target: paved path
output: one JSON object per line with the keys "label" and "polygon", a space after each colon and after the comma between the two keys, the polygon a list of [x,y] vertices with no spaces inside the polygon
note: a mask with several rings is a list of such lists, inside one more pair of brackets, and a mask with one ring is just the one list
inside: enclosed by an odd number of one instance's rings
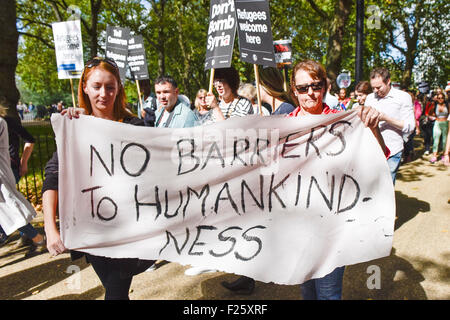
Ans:
{"label": "paved path", "polygon": [[[450,299],[450,168],[440,164],[430,165],[427,156],[401,166],[395,188],[396,192],[397,214],[393,248],[391,256],[380,259],[347,267],[344,278],[343,299],[401,299]],[[91,266],[81,261],[72,262],[67,253],[52,259],[48,253],[25,259],[26,248],[15,250],[11,249],[19,237],[16,232],[12,237],[12,241],[0,249],[0,299],[89,299],[103,299],[104,291]],[[145,272],[135,277],[132,284],[130,298],[135,300],[140,299],[187,299],[200,300],[207,299],[216,300],[241,299],[292,300],[301,299],[299,285],[289,286],[257,282],[254,293],[249,296],[236,296],[220,286],[220,281],[236,279],[236,275],[219,272],[193,276],[185,276],[183,271],[189,267],[174,263],[165,263],[153,272]],[[371,277],[378,269],[382,280],[378,284]],[[42,214],[33,222],[42,229]],[[369,289],[367,284],[372,285],[380,288]],[[72,273],[79,267],[80,273]]]}

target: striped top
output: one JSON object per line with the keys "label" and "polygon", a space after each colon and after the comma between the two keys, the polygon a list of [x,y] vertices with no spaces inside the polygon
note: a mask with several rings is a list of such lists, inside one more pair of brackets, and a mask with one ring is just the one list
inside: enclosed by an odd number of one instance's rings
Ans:
{"label": "striped top", "polygon": [[219,105],[225,119],[227,119],[233,117],[240,117],[245,116],[249,114],[253,114],[253,108],[251,103],[248,99],[238,96],[232,102],[227,104],[222,100],[220,100]]}

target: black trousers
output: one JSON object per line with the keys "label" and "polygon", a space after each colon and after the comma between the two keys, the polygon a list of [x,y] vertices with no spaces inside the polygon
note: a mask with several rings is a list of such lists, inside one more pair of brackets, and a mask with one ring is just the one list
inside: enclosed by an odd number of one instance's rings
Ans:
{"label": "black trousers", "polygon": [[142,272],[149,268],[156,261],[152,260],[128,259],[118,259],[86,254],[86,259],[92,265],[102,284],[105,289],[105,300],[129,300],[129,291],[133,276]]}

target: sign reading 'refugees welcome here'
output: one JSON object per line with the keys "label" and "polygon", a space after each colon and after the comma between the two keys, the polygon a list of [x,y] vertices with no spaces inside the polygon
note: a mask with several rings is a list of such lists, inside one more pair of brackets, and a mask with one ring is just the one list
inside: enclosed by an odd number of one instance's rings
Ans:
{"label": "sign reading 'refugees welcome here'", "polygon": [[159,259],[200,266],[249,276],[257,280],[285,284],[295,284],[326,275],[338,266],[353,264],[390,255],[394,224],[394,192],[384,155],[369,129],[365,128],[355,111],[338,114],[297,118],[247,116],[200,127],[180,129],[138,127],[85,116],[73,121],[56,114],[51,116],[58,147],[60,174],[59,182],[61,234],[66,247],[98,255],[113,257],[137,257],[145,259]]}

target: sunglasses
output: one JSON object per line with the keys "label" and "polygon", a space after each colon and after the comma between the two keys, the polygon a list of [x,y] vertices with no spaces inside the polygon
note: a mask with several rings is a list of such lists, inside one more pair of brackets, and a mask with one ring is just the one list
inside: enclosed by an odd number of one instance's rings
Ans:
{"label": "sunglasses", "polygon": [[102,61],[107,63],[114,67],[114,68],[118,69],[118,67],[114,60],[109,58],[95,57],[87,62],[86,64],[86,68],[91,68],[95,66],[98,66]]}
{"label": "sunglasses", "polygon": [[310,87],[311,87],[313,91],[318,91],[322,90],[323,86],[323,83],[321,82],[317,82],[319,83],[313,83],[309,85],[296,85],[295,88],[297,91],[297,92],[302,94],[307,93]]}

